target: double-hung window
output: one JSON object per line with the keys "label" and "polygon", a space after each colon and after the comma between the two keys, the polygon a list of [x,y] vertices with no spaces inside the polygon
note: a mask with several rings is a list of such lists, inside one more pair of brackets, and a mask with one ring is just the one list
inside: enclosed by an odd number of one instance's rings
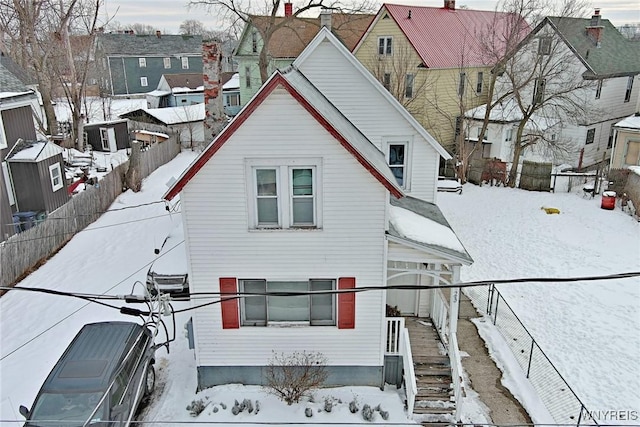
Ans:
{"label": "double-hung window", "polygon": [[331,292],[336,290],[336,279],[312,279],[304,281],[273,281],[261,279],[251,279],[249,280],[240,280],[240,292],[254,295],[246,295],[241,301],[240,309],[243,326],[265,326],[270,324],[289,323],[299,323],[313,326],[336,325],[336,304],[335,295]]}
{"label": "double-hung window", "polygon": [[626,89],[625,94],[624,102],[629,102],[631,98],[631,95],[633,86],[634,76],[630,76],[629,75]]}
{"label": "double-hung window", "polygon": [[479,94],[481,94],[483,89],[483,72],[479,72],[478,71],[477,76],[476,93]]}
{"label": "double-hung window", "polygon": [[538,54],[541,55],[550,55],[551,51],[552,42],[552,38],[548,36],[544,36],[539,38],[538,50]]}
{"label": "double-hung window", "polygon": [[63,187],[63,183],[62,178],[60,163],[56,163],[49,166],[49,170],[52,189],[53,193]]}
{"label": "double-hung window", "polygon": [[595,128],[591,128],[593,129],[588,129],[587,132],[586,136],[585,145],[591,144],[594,142],[595,136]]}
{"label": "double-hung window", "polygon": [[163,62],[165,70],[166,69],[170,69],[171,67],[171,58],[169,57],[165,57],[164,59],[163,57]]}
{"label": "double-hung window", "polygon": [[391,56],[393,51],[392,50],[392,44],[393,38],[389,36],[384,36],[386,37],[379,37],[378,40],[378,55],[385,56]]}
{"label": "double-hung window", "polygon": [[[145,68],[146,66],[146,58],[138,58],[139,63],[139,67],[141,68]],[[106,69],[106,64],[103,64],[105,67]]]}
{"label": "double-hung window", "polygon": [[319,160],[306,161],[248,160],[248,167],[252,189],[250,204],[252,208],[249,214],[249,221],[252,228],[280,228],[284,229],[297,228],[317,228],[321,226],[319,181]]}
{"label": "double-hung window", "polygon": [[408,154],[409,147],[408,142],[404,141],[402,142],[388,142],[387,147],[387,162],[397,182],[402,188],[406,189],[410,186],[408,184],[409,152]]}
{"label": "double-hung window", "polygon": [[181,57],[181,61],[182,69],[189,69],[189,58],[185,56],[186,57]]}
{"label": "double-hung window", "polygon": [[406,74],[405,79],[405,97],[408,98],[412,98],[414,94],[414,81],[415,75],[413,74]]}
{"label": "double-hung window", "polygon": [[109,149],[109,141],[108,132],[107,128],[100,128],[99,130],[100,134],[101,144],[103,150],[108,151]]}

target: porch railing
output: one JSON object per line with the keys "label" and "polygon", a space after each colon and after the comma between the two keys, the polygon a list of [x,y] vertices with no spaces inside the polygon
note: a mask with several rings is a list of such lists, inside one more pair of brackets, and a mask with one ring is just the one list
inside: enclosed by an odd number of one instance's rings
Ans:
{"label": "porch railing", "polygon": [[403,376],[407,401],[407,412],[411,417],[414,409],[417,392],[417,384],[414,370],[412,353],[408,330],[405,326],[405,319],[400,317],[388,317],[386,320],[386,339],[385,354],[390,355],[399,355],[402,357],[403,369]]}
{"label": "porch railing", "polygon": [[448,311],[449,304],[441,290],[437,289],[433,291],[433,297],[431,300],[431,317],[434,325],[445,347],[448,343],[448,334],[447,332],[449,324],[449,309]]}
{"label": "porch railing", "polygon": [[452,376],[454,395],[456,407],[455,418],[457,420],[461,420],[462,399],[465,395],[463,383],[463,371],[457,339],[457,332],[452,332],[450,340],[450,350],[449,355],[452,371]]}

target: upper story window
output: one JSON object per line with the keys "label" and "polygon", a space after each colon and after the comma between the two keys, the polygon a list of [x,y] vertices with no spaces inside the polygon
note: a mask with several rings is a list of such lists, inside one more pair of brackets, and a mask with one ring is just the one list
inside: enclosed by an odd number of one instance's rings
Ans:
{"label": "upper story window", "polygon": [[602,88],[603,84],[603,80],[601,78],[599,81],[598,79],[595,95],[595,99],[600,99],[601,95]]}
{"label": "upper story window", "polygon": [[334,294],[325,294],[309,295],[309,292],[326,291],[334,291],[336,287],[336,279],[312,279],[304,281],[270,281],[262,279],[253,279],[251,280],[239,280],[240,292],[260,294],[283,292],[299,292],[301,296],[293,295],[285,296],[265,295],[247,296],[241,299],[240,309],[242,322],[242,326],[265,326],[269,324],[286,323],[297,323],[306,324],[311,326],[336,325],[336,299]]}
{"label": "upper story window", "polygon": [[387,162],[398,184],[404,189],[408,188],[408,174],[409,164],[408,164],[410,156],[408,152],[409,150],[409,146],[408,142],[387,142]]}
{"label": "upper story window", "polygon": [[513,137],[513,128],[509,128],[506,130],[505,141],[507,142],[512,141]]}
{"label": "upper story window", "polygon": [[592,128],[587,131],[586,139],[585,144],[591,144],[594,142],[595,132],[595,128]]}
{"label": "upper story window", "polygon": [[386,36],[382,37],[378,37],[378,55],[383,55],[388,56],[392,55],[392,46],[393,38],[390,36]]}
{"label": "upper story window", "polygon": [[140,85],[143,87],[147,87],[148,85],[148,81],[147,77],[140,77]]}
{"label": "upper story window", "polygon": [[245,66],[245,84],[246,88],[251,88],[251,70],[250,66]]}
{"label": "upper story window", "polygon": [[415,75],[413,74],[406,74],[405,81],[405,97],[408,98],[412,98],[414,95],[414,85]]}
{"label": "upper story window", "polygon": [[187,57],[181,57],[181,61],[182,69],[189,69],[189,58]]}
{"label": "upper story window", "polygon": [[390,90],[391,84],[391,74],[389,73],[384,73],[382,83],[384,87],[388,90]]}
{"label": "upper story window", "polygon": [[458,92],[457,92],[459,96],[463,96],[464,95],[465,87],[466,74],[465,72],[461,72],[459,75],[459,81]]}
{"label": "upper story window", "polygon": [[[477,137],[478,141],[480,139],[480,135],[482,131],[482,126],[481,126],[477,128]],[[487,131],[485,131],[485,133],[483,137],[483,141],[487,141],[488,140]]]}
{"label": "upper story window", "polygon": [[60,163],[56,163],[49,166],[50,179],[53,193],[63,187],[63,183],[62,178]]}
{"label": "upper story window", "polygon": [[633,85],[634,76],[629,76],[628,79],[625,95],[624,102],[628,102],[630,101]]}
{"label": "upper story window", "polygon": [[607,149],[609,149],[613,147],[613,145],[615,134],[615,129],[612,125],[610,128],[610,133],[609,135]]}
{"label": "upper story window", "polygon": [[252,41],[251,39],[252,47],[252,51],[253,53],[257,53],[258,51],[258,38],[257,31],[253,31],[252,34]]}
{"label": "upper story window", "polygon": [[535,80],[535,84],[533,98],[533,104],[539,104],[543,102],[544,100],[544,92],[546,83],[546,79],[538,78]]}
{"label": "upper story window", "polygon": [[543,55],[549,55],[551,52],[552,38],[548,36],[544,36],[539,38],[538,50],[538,54]]}
{"label": "upper story window", "polygon": [[139,67],[142,68],[146,67],[146,58],[138,58],[139,63]]}
{"label": "upper story window", "polygon": [[476,92],[477,94],[481,94],[482,93],[483,85],[483,72],[478,72],[477,75],[477,79]]}
{"label": "upper story window", "polygon": [[163,62],[165,70],[166,69],[170,69],[171,67],[171,58],[169,57],[165,57],[164,59],[163,57]]}
{"label": "upper story window", "polygon": [[250,197],[250,207],[249,220],[252,228],[272,229],[277,228],[287,229],[296,228],[319,228],[321,224],[321,210],[319,184],[320,160],[301,161],[291,160],[286,162],[275,160],[248,160],[248,168],[252,185],[252,193]]}

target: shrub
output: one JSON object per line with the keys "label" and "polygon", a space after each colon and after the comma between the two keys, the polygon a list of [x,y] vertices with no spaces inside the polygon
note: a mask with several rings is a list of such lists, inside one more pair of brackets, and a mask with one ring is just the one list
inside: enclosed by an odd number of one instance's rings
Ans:
{"label": "shrub", "polygon": [[290,354],[274,354],[266,370],[266,381],[269,392],[285,402],[289,405],[293,403],[298,403],[303,396],[308,395],[311,390],[322,386],[328,377],[328,373],[326,369],[326,358],[320,353],[310,353],[303,351]]}
{"label": "shrub", "polygon": [[309,418],[313,416],[313,409],[311,408],[306,408],[305,411],[305,416]]}
{"label": "shrub", "polygon": [[330,397],[325,397],[324,404],[324,410],[329,413],[333,410],[332,409],[334,403],[334,399]]}
{"label": "shrub", "polygon": [[354,396],[354,398],[349,404],[349,409],[352,414],[358,413],[359,409],[359,408],[357,400]]}
{"label": "shrub", "polygon": [[197,399],[199,400],[193,400],[186,408],[190,413],[191,416],[196,417],[201,413],[203,412],[207,405],[207,404],[204,403],[202,399]]}
{"label": "shrub", "polygon": [[367,404],[366,403],[363,407],[362,412],[363,419],[370,422],[373,421],[375,415],[375,411]]}

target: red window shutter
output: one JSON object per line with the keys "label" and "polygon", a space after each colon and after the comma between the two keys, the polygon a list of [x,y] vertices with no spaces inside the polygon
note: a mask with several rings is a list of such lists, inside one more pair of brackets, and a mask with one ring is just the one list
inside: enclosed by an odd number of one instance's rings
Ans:
{"label": "red window shutter", "polygon": [[[355,293],[338,293],[338,329],[351,329],[355,328]],[[338,283],[338,289],[355,289],[355,277],[345,277],[343,278],[339,278]]]}
{"label": "red window shutter", "polygon": [[239,318],[238,299],[225,299],[223,295],[228,294],[236,295],[238,290],[236,278],[220,278],[219,280],[221,297],[222,325],[223,329],[234,329],[239,328]]}

